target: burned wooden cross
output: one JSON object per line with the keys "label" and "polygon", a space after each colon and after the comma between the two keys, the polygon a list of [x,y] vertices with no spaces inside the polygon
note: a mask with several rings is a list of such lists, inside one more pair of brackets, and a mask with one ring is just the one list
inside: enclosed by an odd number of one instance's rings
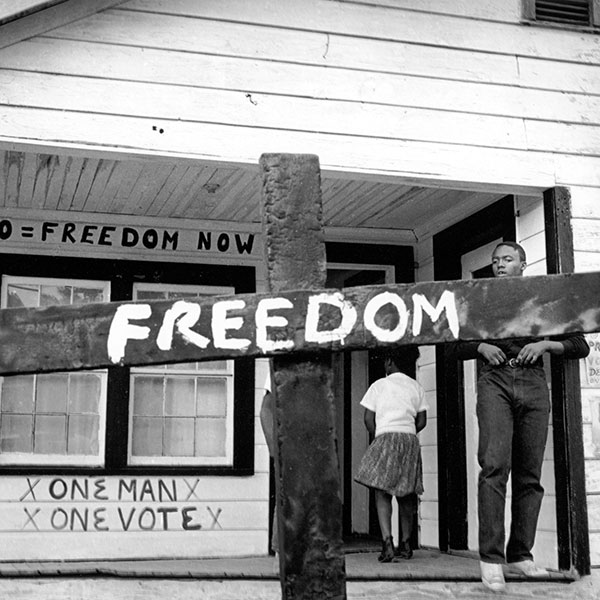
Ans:
{"label": "burned wooden cross", "polygon": [[263,223],[269,293],[189,300],[118,303],[0,310],[0,375],[101,368],[119,365],[135,366],[241,357],[273,356],[274,385],[276,392],[277,471],[282,593],[285,598],[345,598],[345,579],[341,532],[341,505],[335,445],[329,357],[332,351],[365,349],[382,346],[435,344],[460,340],[486,340],[532,336],[547,336],[600,330],[600,273],[370,286],[340,290],[323,289],[325,278],[325,255],[321,213],[319,164],[316,156],[275,154],[261,156],[260,164],[263,180]]}

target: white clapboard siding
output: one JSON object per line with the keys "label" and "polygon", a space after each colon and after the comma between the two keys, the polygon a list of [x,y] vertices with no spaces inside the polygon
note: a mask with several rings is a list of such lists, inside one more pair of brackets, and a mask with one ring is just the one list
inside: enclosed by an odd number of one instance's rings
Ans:
{"label": "white clapboard siding", "polygon": [[577,92],[587,94],[600,94],[600,68],[598,61],[592,65],[548,60],[541,57],[537,59],[522,57],[518,57],[519,78],[523,85],[534,88],[549,89]]}
{"label": "white clapboard siding", "polygon": [[266,555],[268,550],[268,534],[266,530],[249,530],[182,532],[167,531],[155,532],[84,532],[41,534],[26,535],[21,532],[2,535],[3,543],[0,549],[0,560],[13,562],[20,561],[90,560],[149,559],[193,559],[218,557],[255,556]]}
{"label": "white clapboard siding", "polygon": [[[555,184],[553,156],[546,153],[388,139],[255,128],[128,117],[0,106],[0,121],[4,124],[0,133],[0,144],[20,141],[38,145],[42,139],[54,147],[122,149],[126,156],[145,155],[160,157],[205,159],[256,165],[260,155],[267,151],[318,154],[322,170],[339,171],[342,164],[345,171],[391,177],[424,178],[439,182],[455,180],[476,185],[478,181],[499,186],[505,185],[516,191],[522,186],[551,187]],[[80,144],[82,130],[86,132],[84,146]],[[588,181],[586,172],[582,181],[572,181],[580,184]],[[155,128],[165,128],[162,135]]]}
{"label": "white clapboard siding", "polygon": [[571,213],[574,218],[585,218],[600,219],[600,211],[598,210],[600,206],[600,189],[591,187],[586,188],[570,187],[571,201]]}
{"label": "white clapboard siding", "polygon": [[600,157],[596,156],[575,155],[557,154],[555,156],[554,161],[556,172],[556,184],[568,187],[585,185],[595,187],[600,187]]}
{"label": "white clapboard siding", "polygon": [[[251,477],[163,477],[22,476],[5,476],[0,483],[0,533],[6,542],[0,550],[0,560],[50,560],[59,556],[61,560],[78,559],[189,557],[262,554],[266,552],[268,532],[268,468]],[[259,458],[264,467],[264,453],[261,449]]]}
{"label": "white clapboard siding", "polygon": [[[199,2],[192,0],[133,0],[115,11],[136,9],[145,14],[149,11],[159,11],[168,15],[179,15],[223,20],[286,28],[389,40],[502,53],[514,53],[524,56],[543,56],[559,60],[594,63],[600,59],[600,48],[590,45],[585,35],[566,35],[560,44],[556,44],[556,34],[551,31],[512,24],[481,21],[473,28],[471,19],[438,14],[434,19],[426,12],[367,6],[360,4],[334,2],[330,0],[312,0],[312,10],[307,10],[304,3],[300,4],[294,0],[267,0],[261,3],[263,10],[259,11],[250,3],[243,0],[231,0],[224,2],[217,0],[206,0]],[[506,39],[510,39],[510,52],[507,47]]]}
{"label": "white clapboard siding", "polygon": [[[185,84],[208,85],[246,89],[273,89],[274,79],[280,83],[282,92],[356,94],[363,88],[386,86],[402,94],[393,75],[426,76],[440,79],[515,84],[520,80],[515,58],[498,55],[407,44],[359,40],[349,49],[355,64],[348,66],[348,59],[338,66],[332,60],[324,61],[319,51],[297,55],[288,46],[272,51],[268,45],[256,52],[252,46],[253,40],[246,37],[244,44],[220,54],[205,37],[207,25],[202,24],[202,38],[184,44],[176,39],[152,39],[152,47],[147,48],[149,35],[143,28],[144,24],[132,20],[123,22],[123,27],[130,30],[130,36],[121,36],[104,28],[85,30],[86,34],[59,29],[4,49],[0,55],[0,65],[13,68],[120,78],[136,80],[161,81]],[[584,85],[592,85],[594,78],[582,76],[567,79],[575,92],[586,91]],[[548,83],[538,73],[535,79],[538,87],[553,89],[558,83],[548,72]],[[251,35],[253,28],[234,32],[238,36]],[[302,40],[304,32],[295,32],[295,37]],[[348,80],[357,77],[355,86]],[[278,43],[276,34],[271,43]],[[94,62],[81,60],[88,57]]]}
{"label": "white clapboard siding", "polygon": [[255,94],[249,97],[244,93],[200,88],[163,86],[144,83],[100,80],[96,79],[21,73],[19,86],[15,84],[13,71],[0,71],[0,97],[0,101],[8,104],[60,110],[76,110],[99,114],[129,115],[166,121],[176,120],[284,130],[290,126],[290,116],[294,118],[294,128],[303,131],[397,139],[414,139],[480,146],[489,146],[523,150],[527,145],[521,119],[415,108],[285,97],[275,95]]}
{"label": "white clapboard siding", "polygon": [[441,14],[463,16],[477,19],[519,23],[522,13],[522,0],[504,0],[500,3],[496,0],[480,0],[476,2],[469,0],[455,0],[451,2],[444,0],[338,0],[342,2],[353,2],[383,6]]}
{"label": "white clapboard siding", "polygon": [[589,523],[590,529],[600,533],[600,493],[595,493],[588,496],[588,513]]}
{"label": "white clapboard siding", "polygon": [[600,220],[584,219],[579,219],[577,218],[572,220],[572,224],[575,248],[577,251],[598,252],[600,248]]}
{"label": "white clapboard siding", "polygon": [[[103,486],[107,490],[101,494],[116,497],[121,487],[123,496],[131,482],[135,479],[138,500],[150,497],[152,488],[155,497],[159,496],[158,490],[162,490],[163,496],[175,486],[177,499],[210,502],[225,500],[262,500],[265,496],[265,484],[268,484],[268,474],[262,473],[251,477],[185,476],[147,476],[149,477],[125,476],[119,477],[77,476],[4,476],[0,482],[0,503],[24,501],[32,498],[31,486],[35,491],[35,498],[41,501],[50,501],[53,496],[61,496],[64,486],[59,482],[51,483],[59,478],[65,482],[68,495],[73,498],[81,498],[81,488],[85,489],[86,483],[91,498],[95,490]],[[148,491],[141,495],[145,484]],[[53,494],[50,489],[56,490]],[[131,492],[128,496],[133,497]]]}
{"label": "white clapboard siding", "polygon": [[[57,531],[61,533],[101,531],[116,533],[183,531],[182,521],[187,513],[190,518],[189,525],[198,526],[204,531],[219,530],[231,531],[264,530],[267,521],[268,501],[219,500],[215,502],[187,501],[174,502],[168,499],[152,502],[99,501],[95,500],[74,502],[59,500],[43,502],[37,501],[3,503],[0,515],[0,529],[2,535],[21,532],[28,533],[52,533]],[[35,511],[35,518],[30,518]]]}

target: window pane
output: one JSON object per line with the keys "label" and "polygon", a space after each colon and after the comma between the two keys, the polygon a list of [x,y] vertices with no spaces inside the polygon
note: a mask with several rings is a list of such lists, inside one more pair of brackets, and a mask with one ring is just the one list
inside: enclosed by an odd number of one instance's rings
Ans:
{"label": "window pane", "polygon": [[136,299],[141,300],[154,300],[167,299],[167,293],[162,291],[144,290],[140,290],[136,292]]}
{"label": "window pane", "polygon": [[33,450],[32,425],[33,423],[32,416],[24,415],[10,415],[2,414],[0,448],[2,452],[20,452],[31,453]]}
{"label": "window pane", "polygon": [[194,456],[194,418],[170,418],[165,420],[165,456]]}
{"label": "window pane", "polygon": [[101,389],[101,377],[99,374],[85,373],[70,374],[69,401],[69,413],[87,413],[98,414]]}
{"label": "window pane", "polygon": [[75,286],[73,289],[73,293],[72,304],[78,305],[83,304],[95,303],[99,303],[104,301],[104,295],[102,289],[87,288],[83,288]]}
{"label": "window pane", "polygon": [[162,456],[162,419],[156,418],[133,417],[133,433],[132,454],[135,456]]}
{"label": "window pane", "polygon": [[38,306],[38,297],[39,289],[37,285],[31,285],[22,284],[18,285],[8,285],[7,290],[7,308],[20,307],[33,307]]}
{"label": "window pane", "polygon": [[195,370],[197,366],[197,363],[193,362],[188,362],[190,363],[178,363],[165,365],[167,369],[176,370]]}
{"label": "window pane", "polygon": [[68,373],[58,373],[56,374],[37,375],[36,413],[66,413],[68,390]]}
{"label": "window pane", "polygon": [[[106,372],[99,371],[95,372],[62,373],[6,378],[2,383],[0,399],[0,417],[3,423],[0,432],[0,463],[5,464],[55,464],[64,465],[83,464],[96,466],[103,464]],[[40,306],[77,304],[108,301],[108,282],[97,281],[3,276],[2,281],[6,288],[6,301],[8,306]],[[19,428],[27,430],[20,433],[20,440],[16,441],[15,434]],[[28,417],[17,422],[6,417]],[[30,456],[11,456],[11,453],[29,454]],[[57,461],[56,454],[65,457]]]}
{"label": "window pane", "polygon": [[[130,456],[133,464],[226,464],[223,459],[230,460],[232,432],[226,430],[232,423],[229,415],[233,392],[234,361],[218,360],[207,362],[193,362],[132,368],[132,383],[131,404],[132,426]],[[186,299],[193,300],[232,290],[192,286],[175,286],[139,283],[134,285],[133,296],[136,301],[159,299]],[[156,422],[161,416],[162,430]],[[140,379],[144,380],[144,388],[140,384]],[[218,460],[205,460],[211,456]],[[161,448],[158,443],[159,439],[163,443]]]}
{"label": "window pane", "polygon": [[200,456],[225,456],[226,428],[226,424],[224,419],[203,418],[196,419],[196,439],[197,449],[196,454]]}
{"label": "window pane", "polygon": [[226,414],[226,407],[227,389],[226,380],[221,378],[198,378],[198,390],[197,415],[202,416],[213,416],[224,417]]}
{"label": "window pane", "polygon": [[63,305],[67,305],[71,304],[71,299],[72,287],[65,285],[40,285],[40,306]]}
{"label": "window pane", "polygon": [[195,416],[195,378],[183,378],[179,377],[175,378],[166,378],[165,401],[165,415],[186,416]]}
{"label": "window pane", "polygon": [[99,420],[98,416],[92,415],[72,415],[69,417],[68,438],[68,454],[75,455],[96,455],[99,451],[98,435],[99,427]]}
{"label": "window pane", "polygon": [[34,451],[37,454],[66,454],[66,416],[50,415],[39,415],[35,417]]}
{"label": "window pane", "polygon": [[228,371],[228,361],[222,360],[217,361],[209,361],[205,362],[197,363],[199,369],[206,371],[215,371],[224,372]]}
{"label": "window pane", "polygon": [[134,415],[155,416],[163,416],[163,379],[160,375],[156,377],[134,377]]}
{"label": "window pane", "polygon": [[2,379],[1,408],[2,412],[32,413],[34,404],[33,401],[33,391],[34,375],[28,376],[16,376],[6,377]]}

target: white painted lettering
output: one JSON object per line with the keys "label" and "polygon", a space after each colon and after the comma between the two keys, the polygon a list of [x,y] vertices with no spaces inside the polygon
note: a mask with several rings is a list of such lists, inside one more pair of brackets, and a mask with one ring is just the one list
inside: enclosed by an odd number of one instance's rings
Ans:
{"label": "white painted lettering", "polygon": [[[395,342],[401,339],[405,335],[409,318],[409,313],[405,303],[399,295],[388,292],[383,292],[370,299],[365,308],[363,320],[365,326],[379,342]],[[387,304],[392,305],[396,310],[398,317],[398,324],[392,329],[378,325],[375,321],[375,317],[380,309]],[[386,320],[384,319],[384,325]]]}
{"label": "white painted lettering", "polygon": [[231,310],[243,310],[247,304],[242,300],[227,300],[217,302],[213,305],[212,320],[213,343],[216,348],[239,350],[243,350],[250,346],[251,340],[240,338],[227,338],[227,330],[239,330],[243,325],[243,317],[227,317],[227,312]]}
{"label": "white painted lettering", "polygon": [[454,294],[446,289],[441,296],[435,308],[423,294],[412,294],[414,312],[413,319],[412,332],[415,337],[421,333],[422,320],[422,314],[424,310],[435,324],[445,310],[450,330],[457,340],[459,336],[459,321]]}
{"label": "white painted lettering", "polygon": [[146,340],[150,334],[150,328],[148,327],[130,324],[130,320],[139,320],[148,319],[151,315],[151,307],[147,304],[131,304],[129,305],[122,305],[118,307],[111,323],[107,341],[107,349],[108,355],[111,361],[116,364],[124,358],[126,344],[128,339]]}
{"label": "white painted lettering", "polygon": [[268,311],[280,309],[293,309],[293,304],[290,300],[283,298],[268,298],[260,300],[257,306],[255,317],[256,327],[256,345],[264,352],[268,352],[278,350],[292,349],[294,346],[294,341],[289,339],[275,340],[268,339],[267,328],[285,328],[288,324],[288,320],[284,317],[280,315],[270,315]]}
{"label": "white painted lettering", "polygon": [[162,351],[171,351],[172,345],[174,328],[177,328],[177,330],[186,341],[200,348],[206,348],[211,340],[190,329],[198,322],[201,312],[200,304],[179,300],[169,309],[165,313],[162,324],[157,337],[157,345]]}
{"label": "white painted lettering", "polygon": [[[345,337],[350,333],[356,322],[357,318],[357,312],[353,305],[345,300],[343,294],[339,292],[327,293],[326,292],[310,297],[308,301],[305,331],[305,340],[308,342],[314,342],[319,344],[338,341],[343,345]],[[320,306],[323,304],[328,304],[339,309],[341,313],[341,323],[337,328],[323,331],[318,329],[319,323]]]}

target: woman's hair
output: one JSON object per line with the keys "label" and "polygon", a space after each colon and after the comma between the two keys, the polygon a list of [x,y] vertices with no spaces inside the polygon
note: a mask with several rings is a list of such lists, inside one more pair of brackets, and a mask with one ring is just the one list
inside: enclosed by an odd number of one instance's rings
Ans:
{"label": "woman's hair", "polygon": [[410,346],[405,346],[390,348],[383,348],[378,354],[382,361],[388,359],[393,363],[402,371],[412,368],[419,357],[419,348],[415,344]]}

